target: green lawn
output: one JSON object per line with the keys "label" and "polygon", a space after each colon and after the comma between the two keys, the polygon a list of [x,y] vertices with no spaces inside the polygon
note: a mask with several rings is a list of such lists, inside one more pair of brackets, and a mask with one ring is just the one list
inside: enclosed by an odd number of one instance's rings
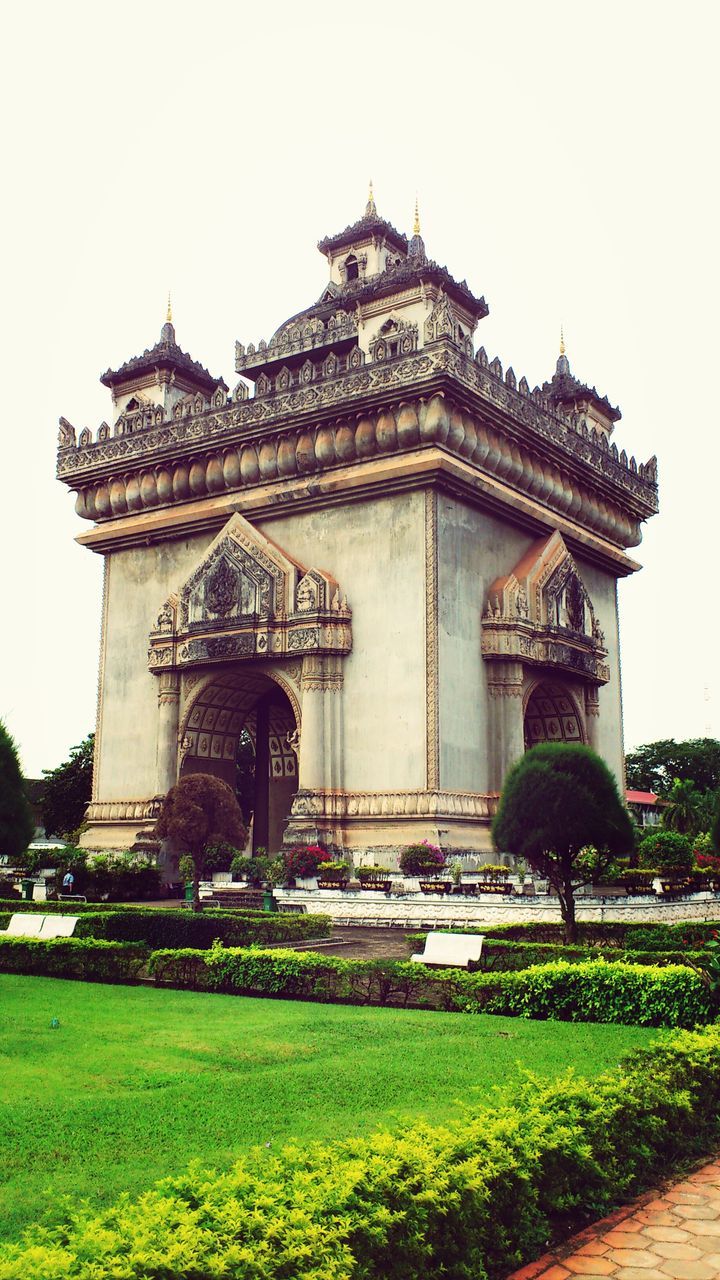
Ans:
{"label": "green lawn", "polygon": [[483,1099],[497,1082],[511,1092],[523,1065],[551,1077],[570,1065],[590,1077],[657,1034],[650,1030],[609,1025],[545,1023],[494,1017],[319,1005],[0,975],[0,1164],[6,1174],[0,1192],[0,1234],[11,1239],[29,1222],[54,1219],[65,1196],[99,1205],[111,1202],[123,1189],[135,1193],[196,1158],[216,1167],[257,1144],[283,1145],[289,1138],[334,1138],[392,1126],[404,1117],[455,1115],[464,1102]]}

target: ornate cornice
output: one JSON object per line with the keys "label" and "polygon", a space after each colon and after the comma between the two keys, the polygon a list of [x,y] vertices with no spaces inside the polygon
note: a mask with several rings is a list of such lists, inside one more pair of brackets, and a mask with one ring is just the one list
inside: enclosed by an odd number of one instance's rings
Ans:
{"label": "ornate cornice", "polygon": [[340,791],[336,792],[300,791],[293,800],[292,817],[312,817],[330,821],[346,819],[373,819],[384,820],[390,817],[443,817],[476,821],[480,819],[491,820],[496,810],[499,797],[494,793],[459,792],[430,789],[424,790],[375,792]]}
{"label": "ornate cornice", "polygon": [[76,448],[69,444],[71,427],[66,423],[58,459],[58,476],[78,492],[77,512],[85,518],[101,520],[311,474],[432,445],[465,459],[481,474],[489,475],[620,547],[635,546],[640,540],[639,523],[657,511],[656,460],[639,466],[594,429],[553,411],[538,392],[530,393],[523,379],[518,388],[511,369],[503,376],[499,361],[486,368],[484,352],[471,361],[452,342],[438,341],[411,355],[365,366],[355,372],[287,392],[201,410],[135,433]]}

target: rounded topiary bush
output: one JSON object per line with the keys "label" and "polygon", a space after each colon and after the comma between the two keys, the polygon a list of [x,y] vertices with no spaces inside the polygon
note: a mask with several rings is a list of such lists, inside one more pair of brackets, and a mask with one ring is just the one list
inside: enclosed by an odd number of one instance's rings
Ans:
{"label": "rounded topiary bush", "polygon": [[405,847],[400,853],[399,864],[401,870],[405,875],[415,876],[434,875],[442,871],[446,865],[446,857],[442,850],[427,841],[423,841]]}
{"label": "rounded topiary bush", "polygon": [[641,867],[655,868],[660,872],[675,872],[690,873],[693,862],[693,843],[690,837],[677,832],[661,830],[644,838],[639,847],[639,859]]}

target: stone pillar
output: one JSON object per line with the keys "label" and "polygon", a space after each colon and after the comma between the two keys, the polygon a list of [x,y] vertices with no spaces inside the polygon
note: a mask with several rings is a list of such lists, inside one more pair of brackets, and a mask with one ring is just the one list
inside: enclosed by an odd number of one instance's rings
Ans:
{"label": "stone pillar", "polygon": [[584,696],[585,724],[587,743],[592,749],[597,751],[599,706],[599,687],[592,685],[585,686]]}
{"label": "stone pillar", "polygon": [[291,820],[286,830],[285,842],[305,841],[321,843],[329,848],[342,848],[342,830],[336,819],[335,793],[342,791],[344,784],[342,658],[338,655],[323,656],[314,654],[303,658],[302,687],[302,721],[298,765],[298,791],[293,803]]}
{"label": "stone pillar", "polygon": [[179,697],[179,673],[172,671],[166,671],[159,674],[158,701],[158,726],[156,772],[156,793],[164,796],[177,781],[178,755]]}
{"label": "stone pillar", "polygon": [[523,688],[523,672],[521,663],[511,662],[492,662],[488,681],[489,703],[488,740],[488,754],[489,760],[488,781],[489,791],[501,791],[506,775],[510,769],[524,753]]}
{"label": "stone pillar", "polygon": [[303,659],[302,682],[302,723],[298,769],[299,791],[323,791],[326,785],[325,764],[325,683],[324,660],[320,655],[308,655]]}

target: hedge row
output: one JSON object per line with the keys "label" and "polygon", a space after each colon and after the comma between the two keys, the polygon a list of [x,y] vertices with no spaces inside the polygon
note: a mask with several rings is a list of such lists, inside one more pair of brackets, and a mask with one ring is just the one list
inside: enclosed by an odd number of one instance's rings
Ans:
{"label": "hedge row", "polygon": [[720,1138],[720,1029],[675,1033],[590,1083],[568,1074],[549,1084],[529,1077],[520,1088],[515,1104],[476,1108],[442,1127],[418,1124],[364,1138],[288,1147],[278,1155],[258,1150],[222,1174],[192,1167],[185,1175],[166,1180],[134,1202],[126,1198],[99,1215],[81,1207],[55,1228],[28,1230],[22,1243],[0,1246],[0,1280],[185,1280],[191,1276],[225,1276],[240,1280],[421,1280],[434,1276],[496,1280],[540,1254],[548,1241],[561,1239],[580,1220],[594,1220],[688,1160],[712,1152]]}
{"label": "hedge row", "polygon": [[[700,964],[703,952],[689,949],[670,951],[641,951],[611,946],[595,947],[557,943],[514,942],[485,936],[479,968],[484,972],[514,971],[559,960],[574,963],[587,962],[591,960],[604,959],[610,962],[624,961],[628,963],[647,965],[670,964]],[[412,953],[423,949],[427,933],[408,935],[408,945]]]}
{"label": "hedge row", "polygon": [[128,983],[136,981],[148,960],[149,948],[135,943],[120,943],[97,940],[57,939],[0,938],[0,972],[24,974],[110,983]]}
{"label": "hedge row", "polygon": [[712,995],[698,974],[686,966],[642,966],[598,960],[582,963],[559,962],[517,972],[469,974],[459,970],[436,971],[411,962],[350,960],[317,954],[216,947],[209,950],[155,951],[149,959],[149,973],[161,984],[234,994],[368,1005],[382,1005],[575,1021],[613,1022],[637,1025],[691,1027],[711,1018],[714,1008]]}
{"label": "hedge row", "polygon": [[[123,908],[118,911],[94,907],[81,913],[73,936],[100,938],[110,941],[143,942],[153,948],[197,947],[201,949],[210,947],[216,938],[229,946],[291,942],[312,938],[328,937],[331,930],[331,918],[321,915],[287,914],[256,912],[222,912],[211,910],[198,913],[181,910]],[[0,929],[7,927],[11,914],[0,913]],[[75,908],[69,904],[60,904],[64,909],[63,914],[75,914]]]}
{"label": "hedge row", "polygon": [[[720,931],[720,921],[703,922],[682,922],[673,924],[628,922],[582,922],[578,924],[578,944],[588,946],[612,946],[633,950],[656,951],[680,949],[686,945],[700,945]],[[556,944],[564,942],[564,928],[561,923],[541,923],[511,924],[491,926],[480,931],[487,937],[508,941]],[[463,928],[451,930],[458,933],[476,933],[479,929]]]}

